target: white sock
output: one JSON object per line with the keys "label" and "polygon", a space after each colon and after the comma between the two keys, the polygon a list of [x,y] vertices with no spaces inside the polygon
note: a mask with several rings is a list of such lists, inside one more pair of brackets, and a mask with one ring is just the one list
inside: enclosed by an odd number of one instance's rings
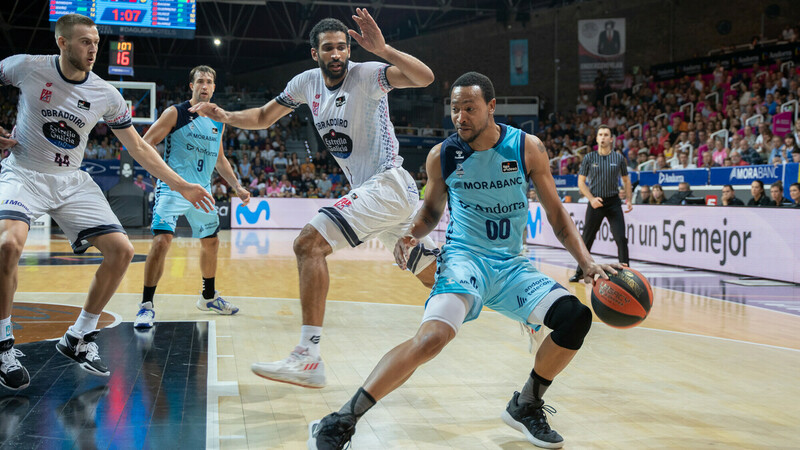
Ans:
{"label": "white sock", "polygon": [[4,319],[0,319],[0,342],[8,339],[13,338],[13,326],[11,320],[11,316]]}
{"label": "white sock", "polygon": [[89,313],[82,309],[80,314],[74,325],[70,327],[70,331],[77,336],[82,337],[86,334],[95,330],[97,326],[99,320],[100,314],[93,314]]}
{"label": "white sock", "polygon": [[301,328],[301,336],[299,346],[307,348],[309,353],[313,357],[320,357],[320,341],[321,339],[322,327],[303,325]]}

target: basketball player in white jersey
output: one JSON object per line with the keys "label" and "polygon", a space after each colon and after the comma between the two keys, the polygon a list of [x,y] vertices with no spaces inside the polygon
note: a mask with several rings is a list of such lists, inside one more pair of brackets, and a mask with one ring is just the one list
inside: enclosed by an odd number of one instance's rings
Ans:
{"label": "basketball player in white jersey", "polygon": [[213,199],[201,185],[187,183],[167,166],[156,151],[135,132],[127,105],[119,91],[91,72],[98,51],[99,35],[94,22],[85,16],[69,13],[56,22],[55,34],[60,55],[15,55],[0,61],[0,83],[20,88],[16,126],[12,133],[1,130],[0,149],[11,148],[11,155],[3,161],[0,176],[0,384],[11,389],[22,389],[30,384],[30,375],[17,358],[24,355],[13,346],[11,310],[17,283],[17,267],[31,222],[46,213],[53,217],[71,243],[75,253],[82,253],[93,245],[102,253],[103,259],[90,286],[87,298],[79,317],[56,345],[58,351],[78,363],[81,368],[94,375],[109,376],[110,372],[98,354],[96,326],[101,313],[120,283],[134,254],[134,249],[100,189],[86,172],[79,170],[90,131],[102,117],[120,141],[144,168],[180,193],[194,205],[208,211],[213,209]]}
{"label": "basketball player in white jersey", "polygon": [[[381,32],[371,15],[364,9],[357,8],[353,18],[361,29],[361,34],[347,28],[341,21],[329,18],[321,21],[310,32],[311,56],[319,65],[319,69],[311,69],[294,77],[279,96],[262,107],[230,113],[211,103],[201,103],[190,109],[204,116],[245,129],[265,129],[304,103],[310,106],[317,131],[347,177],[353,189],[332,207],[323,208],[304,228],[293,244],[298,263],[303,321],[300,342],[287,359],[271,363],[253,363],[252,370],[258,375],[268,379],[313,388],[325,387],[324,364],[318,353],[329,281],[326,258],[332,252],[348,246],[354,247],[372,238],[379,238],[390,251],[409,226],[420,196],[414,180],[402,167],[402,158],[398,153],[399,145],[389,118],[387,93],[394,88],[426,87],[434,80],[433,73],[424,63],[387,45]],[[435,269],[435,245],[429,237],[412,252],[409,268],[427,287],[432,286]],[[387,61],[358,63],[349,61],[351,36],[366,50]]]}

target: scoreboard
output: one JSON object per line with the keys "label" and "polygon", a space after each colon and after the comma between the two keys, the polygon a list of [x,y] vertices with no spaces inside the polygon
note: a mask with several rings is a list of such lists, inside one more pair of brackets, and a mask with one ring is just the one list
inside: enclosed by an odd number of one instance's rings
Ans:
{"label": "scoreboard", "polygon": [[55,29],[55,23],[61,16],[72,13],[84,15],[92,19],[96,23],[100,34],[114,35],[180,38],[193,39],[196,26],[196,0],[47,0],[49,4],[49,18],[51,25],[51,29]]}
{"label": "scoreboard", "polygon": [[133,43],[128,41],[111,41],[109,54],[110,58],[108,71],[110,75],[123,75],[132,76],[134,75],[133,66]]}

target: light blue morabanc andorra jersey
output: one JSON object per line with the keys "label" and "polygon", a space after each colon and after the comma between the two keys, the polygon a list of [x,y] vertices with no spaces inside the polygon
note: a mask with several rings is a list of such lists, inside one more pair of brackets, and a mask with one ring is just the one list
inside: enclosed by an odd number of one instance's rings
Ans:
{"label": "light blue morabanc andorra jersey", "polygon": [[[191,106],[190,101],[186,101],[175,106],[178,116],[175,127],[167,136],[164,142],[164,160],[174,171],[188,182],[203,185],[210,193],[210,180],[217,161],[223,130],[223,124],[187,111]],[[165,193],[170,190],[167,184],[159,181],[158,193]]]}
{"label": "light blue morabanc andorra jersey", "polygon": [[483,151],[474,151],[456,134],[449,136],[442,144],[440,153],[443,179],[448,187],[450,220],[446,235],[445,251],[449,248],[467,250],[479,256],[502,260],[512,258],[521,254],[524,248],[525,229],[528,217],[527,180],[524,153],[525,132],[499,123],[501,136],[493,148]]}

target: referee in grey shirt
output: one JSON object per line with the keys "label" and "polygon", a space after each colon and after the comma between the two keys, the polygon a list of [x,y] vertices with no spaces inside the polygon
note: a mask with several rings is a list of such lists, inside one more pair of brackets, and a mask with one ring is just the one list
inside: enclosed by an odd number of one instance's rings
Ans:
{"label": "referee in grey shirt", "polygon": [[[596,140],[598,145],[598,151],[587,154],[581,163],[578,179],[578,186],[581,192],[589,201],[586,212],[582,237],[588,250],[590,250],[604,218],[608,219],[612,235],[617,244],[619,262],[623,264],[629,264],[627,240],[625,233],[625,220],[619,195],[618,180],[622,177],[626,194],[626,213],[632,210],[632,191],[625,158],[622,154],[612,151],[613,137],[608,126],[600,125],[597,130]],[[574,276],[570,278],[569,282],[578,282],[583,277],[588,284],[591,280],[584,276],[579,266]],[[590,183],[587,187],[587,178]]]}

